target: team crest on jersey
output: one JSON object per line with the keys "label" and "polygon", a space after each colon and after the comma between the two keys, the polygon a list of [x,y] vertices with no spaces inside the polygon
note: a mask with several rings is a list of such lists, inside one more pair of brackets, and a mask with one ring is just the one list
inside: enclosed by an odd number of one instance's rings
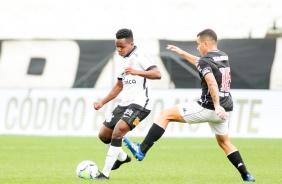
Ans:
{"label": "team crest on jersey", "polygon": [[109,114],[105,121],[108,122],[109,122],[113,119],[111,118],[114,118],[114,116],[112,112],[110,115]]}
{"label": "team crest on jersey", "polygon": [[204,68],[201,72],[203,76],[208,73],[211,72],[210,68]]}
{"label": "team crest on jersey", "polygon": [[199,72],[203,71],[202,70],[200,66],[199,67],[198,63],[196,63],[196,67]]}
{"label": "team crest on jersey", "polygon": [[137,118],[135,118],[134,122],[133,120],[133,125],[136,126],[140,123],[140,120],[137,116]]}
{"label": "team crest on jersey", "polygon": [[126,111],[124,113],[125,117],[126,115],[131,116],[133,112],[133,110],[132,109],[126,109]]}

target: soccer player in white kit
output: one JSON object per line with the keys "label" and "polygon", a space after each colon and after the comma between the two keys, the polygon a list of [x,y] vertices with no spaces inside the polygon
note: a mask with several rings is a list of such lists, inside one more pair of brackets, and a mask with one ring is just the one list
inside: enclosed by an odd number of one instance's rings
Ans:
{"label": "soccer player in white kit", "polygon": [[117,78],[117,82],[107,96],[103,98],[100,102],[94,102],[94,107],[97,111],[105,104],[118,96],[123,91],[123,97],[121,102],[112,112],[105,121],[99,132],[99,139],[109,147],[104,167],[101,173],[93,179],[98,180],[108,180],[109,178],[110,171],[117,169],[123,164],[131,161],[131,157],[122,150],[122,139],[125,134],[133,129],[144,119],[148,116],[151,110],[150,92],[149,79],[161,79],[161,73],[158,68],[147,54],[141,51],[134,43],[132,30],[128,29],[120,29],[116,34],[116,49],[119,55],[123,57],[121,63],[121,72]]}

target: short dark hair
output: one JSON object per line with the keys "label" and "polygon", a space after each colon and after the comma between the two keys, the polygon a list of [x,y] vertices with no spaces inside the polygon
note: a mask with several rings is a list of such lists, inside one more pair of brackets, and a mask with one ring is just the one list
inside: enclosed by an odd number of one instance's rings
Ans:
{"label": "short dark hair", "polygon": [[199,33],[198,32],[197,38],[199,36],[201,39],[204,38],[208,37],[209,38],[214,41],[217,42],[217,34],[211,29],[206,29],[204,30]]}
{"label": "short dark hair", "polygon": [[116,39],[123,39],[123,38],[127,39],[131,41],[133,41],[133,35],[132,30],[125,28],[121,28],[123,29],[118,30],[116,34]]}

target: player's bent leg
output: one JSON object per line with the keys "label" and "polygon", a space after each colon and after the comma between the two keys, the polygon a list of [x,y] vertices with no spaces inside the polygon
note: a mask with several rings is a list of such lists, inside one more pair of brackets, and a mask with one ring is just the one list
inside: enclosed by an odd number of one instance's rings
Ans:
{"label": "player's bent leg", "polygon": [[111,171],[113,166],[117,160],[118,157],[121,152],[123,152],[122,147],[122,138],[129,130],[130,132],[130,128],[128,124],[122,120],[119,120],[114,129],[112,134],[111,145],[108,150],[104,167],[102,171],[102,174],[107,177],[109,177],[110,171]]}
{"label": "player's bent leg", "polygon": [[[125,134],[131,130],[130,126],[124,120],[120,119],[116,125],[112,135],[112,140],[122,140],[122,138]],[[112,167],[111,170],[115,170],[119,168],[122,164],[127,163],[131,161],[131,157],[125,153],[121,148],[120,151],[116,161],[115,162]]]}
{"label": "player's bent leg", "polygon": [[228,134],[224,135],[220,135],[216,134],[216,139],[218,143],[219,146],[223,149],[226,154],[227,155],[232,152],[236,151],[238,149],[232,144],[230,143],[232,142],[230,142]]}
{"label": "player's bent leg", "polygon": [[178,122],[185,122],[180,113],[176,105],[173,107],[169,108],[161,111],[161,112],[156,122],[152,126],[149,130],[144,140],[141,144],[132,142],[126,137],[123,138],[123,141],[128,149],[131,151],[134,156],[138,161],[142,161],[144,158],[147,152],[153,145],[163,134],[164,133],[167,126],[171,121]]}
{"label": "player's bent leg", "polygon": [[160,114],[157,119],[156,124],[165,129],[166,129],[167,125],[168,127],[169,122],[175,122],[184,123],[185,121],[181,115],[179,111],[177,106],[173,106],[173,107],[162,110]]}
{"label": "player's bent leg", "polygon": [[248,172],[246,167],[240,154],[236,147],[231,143],[229,139],[228,134],[224,135],[217,135],[216,133],[216,138],[219,145],[224,151],[226,153],[227,157],[229,160],[236,168],[240,173],[243,180],[244,181],[251,182],[255,182],[255,178]]}
{"label": "player's bent leg", "polygon": [[125,134],[131,130],[130,126],[123,120],[121,118],[116,125],[114,130],[112,134],[112,139],[119,139],[121,140]]}

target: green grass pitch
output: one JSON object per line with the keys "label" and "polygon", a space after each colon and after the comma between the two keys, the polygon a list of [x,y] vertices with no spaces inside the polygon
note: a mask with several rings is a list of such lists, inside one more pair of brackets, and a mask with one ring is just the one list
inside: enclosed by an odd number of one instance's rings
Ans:
{"label": "green grass pitch", "polygon": [[[0,135],[0,184],[77,184],[100,183],[121,184],[164,184],[168,183],[175,184],[197,183],[201,184],[210,183],[220,184],[239,183],[244,183],[236,169],[228,160],[213,138],[161,138],[148,153],[145,159],[141,163],[134,159],[129,163],[122,166],[117,170],[111,172],[109,181],[102,181],[84,180],[77,177],[75,172],[77,164],[83,160],[88,159],[94,161],[102,171],[107,150],[97,137],[51,137]],[[255,177],[258,183],[282,183],[282,164],[281,160],[282,152],[282,139],[231,139],[232,143],[239,149],[246,165],[248,169]],[[143,138],[129,138],[133,141],[141,141]],[[131,154],[124,146],[124,150]]]}

